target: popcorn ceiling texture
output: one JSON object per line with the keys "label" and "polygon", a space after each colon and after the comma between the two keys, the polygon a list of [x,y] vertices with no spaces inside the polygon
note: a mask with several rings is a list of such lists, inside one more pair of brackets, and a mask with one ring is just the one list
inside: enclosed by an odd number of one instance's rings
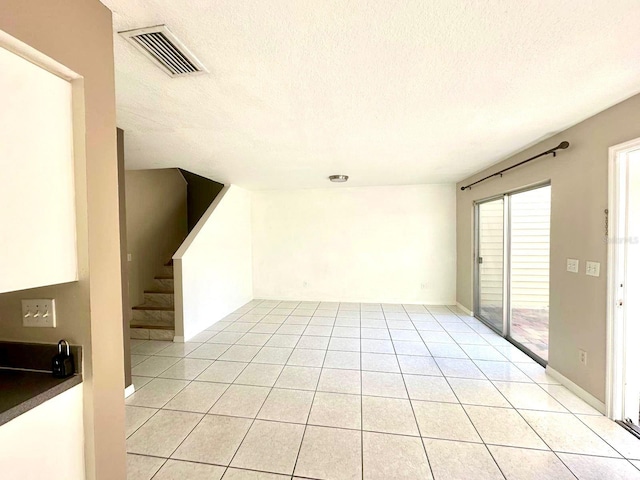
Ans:
{"label": "popcorn ceiling texture", "polygon": [[637,27],[640,23],[640,3],[635,0],[572,0],[533,2],[422,0],[301,1],[227,0],[102,0],[114,13],[114,32],[165,23],[209,69],[210,74],[173,80],[115,33],[118,125],[126,131],[127,169],[180,167],[226,184],[232,183],[251,189],[326,187],[329,174],[349,174],[349,186],[455,182],[633,95],[640,90],[640,44],[637,40]]}

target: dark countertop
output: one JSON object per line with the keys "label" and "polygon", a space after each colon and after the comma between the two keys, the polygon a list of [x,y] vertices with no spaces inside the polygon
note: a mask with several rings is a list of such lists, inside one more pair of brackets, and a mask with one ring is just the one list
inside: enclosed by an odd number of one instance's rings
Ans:
{"label": "dark countertop", "polygon": [[37,406],[82,382],[82,377],[79,373],[64,379],[54,378],[51,373],[4,369],[0,368],[0,426]]}

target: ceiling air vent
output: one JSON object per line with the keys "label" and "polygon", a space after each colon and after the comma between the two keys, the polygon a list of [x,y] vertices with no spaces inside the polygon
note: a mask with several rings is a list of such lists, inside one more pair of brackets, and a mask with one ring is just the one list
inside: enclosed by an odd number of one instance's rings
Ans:
{"label": "ceiling air vent", "polygon": [[175,37],[165,25],[157,26],[118,32],[122,36],[154,62],[162,68],[166,73],[172,77],[194,75],[205,73],[206,70],[202,63],[186,48],[182,42]]}

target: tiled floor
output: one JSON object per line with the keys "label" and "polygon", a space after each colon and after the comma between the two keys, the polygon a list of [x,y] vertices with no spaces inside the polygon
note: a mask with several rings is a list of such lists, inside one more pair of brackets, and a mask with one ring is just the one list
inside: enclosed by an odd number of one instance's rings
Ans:
{"label": "tiled floor", "polygon": [[132,341],[135,393],[127,399],[127,438],[129,479],[269,480],[299,478],[322,479],[455,479],[562,480],[640,479],[640,442],[547,376],[541,367],[474,319],[448,306],[429,306],[260,301],[256,300],[183,345],[156,341]]}

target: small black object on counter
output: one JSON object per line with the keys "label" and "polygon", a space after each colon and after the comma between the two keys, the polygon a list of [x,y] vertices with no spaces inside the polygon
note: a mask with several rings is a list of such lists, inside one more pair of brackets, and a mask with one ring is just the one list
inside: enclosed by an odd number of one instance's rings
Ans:
{"label": "small black object on counter", "polygon": [[73,355],[71,353],[69,344],[65,339],[58,341],[58,354],[55,355],[52,360],[52,373],[55,378],[66,378],[73,375],[75,372],[75,367]]}

